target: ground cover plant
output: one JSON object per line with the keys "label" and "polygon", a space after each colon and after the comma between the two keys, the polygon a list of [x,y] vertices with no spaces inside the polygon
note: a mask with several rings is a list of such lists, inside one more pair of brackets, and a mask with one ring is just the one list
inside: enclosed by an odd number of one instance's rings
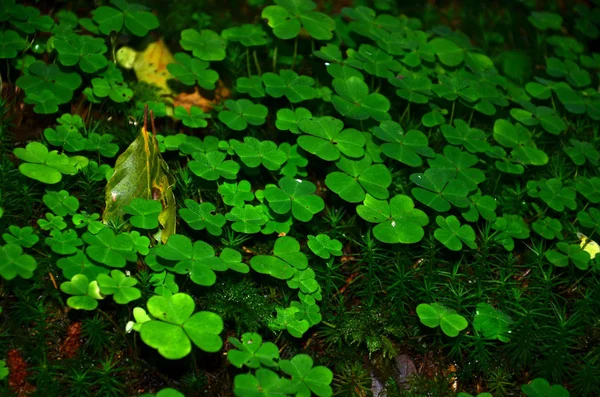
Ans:
{"label": "ground cover plant", "polygon": [[431,2],[415,6],[387,0],[362,1],[256,0],[245,2],[184,1],[178,2],[57,2],[53,5],[0,1],[0,179],[0,388],[3,396],[370,396],[596,396],[600,388],[600,247],[597,242],[600,223],[599,123],[600,107],[599,2],[497,2]]}

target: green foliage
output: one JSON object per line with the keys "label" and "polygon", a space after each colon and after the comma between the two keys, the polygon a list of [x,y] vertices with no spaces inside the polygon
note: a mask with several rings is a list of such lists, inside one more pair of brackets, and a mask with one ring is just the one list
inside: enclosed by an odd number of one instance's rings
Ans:
{"label": "green foliage", "polygon": [[420,320],[426,327],[434,328],[441,326],[442,331],[448,336],[453,337],[458,336],[459,332],[467,328],[468,324],[467,320],[462,316],[456,313],[455,311],[437,303],[431,304],[422,304],[418,305],[416,310]]}

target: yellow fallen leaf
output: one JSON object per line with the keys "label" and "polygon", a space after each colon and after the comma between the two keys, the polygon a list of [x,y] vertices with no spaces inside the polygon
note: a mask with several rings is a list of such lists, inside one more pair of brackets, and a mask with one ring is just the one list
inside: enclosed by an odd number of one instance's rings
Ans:
{"label": "yellow fallen leaf", "polygon": [[600,246],[596,241],[592,240],[591,240],[586,236],[581,233],[578,232],[577,235],[580,240],[581,240],[580,245],[582,249],[590,254],[591,259],[595,258],[596,254],[600,253]]}

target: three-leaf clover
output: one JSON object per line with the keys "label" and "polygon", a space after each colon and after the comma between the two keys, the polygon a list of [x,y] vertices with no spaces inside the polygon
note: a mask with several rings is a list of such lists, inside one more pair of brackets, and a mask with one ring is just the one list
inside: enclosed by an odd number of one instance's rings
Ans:
{"label": "three-leaf clover", "polygon": [[276,278],[284,280],[290,279],[294,274],[294,270],[305,270],[308,266],[308,260],[305,254],[300,252],[300,245],[297,240],[288,236],[277,238],[273,250],[273,255],[256,255],[250,260],[250,264],[255,271],[262,274],[268,274]]}
{"label": "three-leaf clover", "polygon": [[281,378],[274,372],[263,368],[257,370],[255,374],[244,374],[236,375],[234,379],[234,394],[239,397],[250,396],[286,396],[296,392],[296,387],[292,381],[285,378]]}
{"label": "three-leaf clover", "polygon": [[82,239],[88,244],[85,253],[92,259],[109,267],[122,268],[126,265],[126,261],[133,262],[137,260],[137,256],[134,250],[134,243],[128,235],[121,233],[116,235],[112,229],[106,227],[96,234],[87,232],[82,235]]}
{"label": "three-leaf clover", "polygon": [[201,87],[208,90],[212,90],[215,88],[215,84],[219,77],[218,73],[212,69],[208,69],[209,63],[193,57],[185,53],[175,53],[174,58],[177,63],[171,63],[167,65],[168,71],[175,77],[184,84],[189,85],[193,85],[197,83]]}
{"label": "three-leaf clover", "polygon": [[490,339],[497,339],[503,342],[509,342],[510,340],[509,334],[510,334],[509,326],[512,321],[508,315],[496,309],[488,303],[479,303],[476,307],[476,313],[473,321],[473,325],[476,331],[482,332],[484,337]]}
{"label": "three-leaf clover", "polygon": [[556,384],[551,386],[549,382],[542,378],[536,378],[529,383],[521,386],[521,389],[527,397],[569,397],[570,395],[568,391],[562,385]]}
{"label": "three-leaf clover", "polygon": [[308,246],[311,250],[315,254],[324,259],[329,259],[331,255],[338,256],[342,256],[342,244],[339,240],[335,239],[331,239],[328,235],[324,234],[320,234],[316,236],[308,235]]}
{"label": "three-leaf clover", "polygon": [[180,45],[186,50],[191,51],[195,57],[203,61],[220,61],[224,59],[226,54],[226,43],[217,33],[211,30],[202,30],[199,32],[194,29],[186,29],[181,32],[181,36]]}
{"label": "three-leaf clover", "polygon": [[[206,119],[210,117],[210,115],[203,112],[201,108],[192,105],[188,111],[185,107],[181,106],[177,106],[174,110],[174,117],[181,120],[184,125],[191,128],[202,128],[207,127],[208,123]],[[166,138],[172,137],[171,135]]]}
{"label": "three-leaf clover", "polygon": [[277,128],[277,129],[290,131],[293,133],[298,134],[300,133],[299,126],[300,121],[311,118],[312,114],[307,108],[299,107],[294,110],[289,109],[285,108],[278,110],[277,115],[276,113],[277,119],[275,123]]}
{"label": "three-leaf clover", "polygon": [[77,73],[68,73],[62,72],[58,65],[54,64],[47,65],[40,61],[36,61],[29,66],[26,74],[18,78],[16,82],[17,86],[23,89],[27,95],[34,94],[43,95],[43,91],[50,91],[57,104],[61,104],[69,102],[73,97],[73,92],[81,85],[82,79]]}
{"label": "three-leaf clover", "polygon": [[271,140],[261,141],[252,137],[245,137],[243,143],[237,140],[230,140],[230,143],[235,152],[246,166],[252,168],[256,168],[262,164],[265,168],[271,171],[275,171],[279,169],[286,160],[286,156],[284,152],[278,149],[277,145]]}
{"label": "three-leaf clover", "polygon": [[8,228],[8,233],[3,233],[2,237],[7,244],[16,244],[26,248],[30,248],[34,245],[39,241],[39,237],[35,234],[33,234],[34,229],[30,226],[26,226],[22,228],[11,224]]}
{"label": "three-leaf clover", "polygon": [[233,207],[230,212],[225,215],[227,220],[233,222],[231,226],[233,230],[242,233],[250,234],[257,233],[261,230],[261,226],[265,225],[269,219],[263,212],[262,207],[247,204],[242,207]]}
{"label": "three-leaf clover", "polygon": [[379,200],[367,194],[363,204],[358,206],[356,210],[359,216],[369,222],[377,223],[373,230],[374,236],[380,241],[391,244],[396,243],[410,244],[420,241],[424,236],[423,226],[427,225],[429,220],[426,214],[421,210],[414,208],[414,203],[412,199],[405,195],[396,195],[389,202],[386,200]]}
{"label": "three-leaf clover", "polygon": [[153,296],[147,302],[148,312],[155,318],[142,324],[140,331],[141,338],[145,343],[154,348],[165,358],[174,360],[185,357],[191,352],[192,342],[201,349],[208,352],[217,352],[222,346],[222,341],[219,335],[223,329],[223,322],[220,316],[212,312],[202,311],[194,313],[195,305],[193,298],[185,293],[177,293],[169,297]]}
{"label": "three-leaf clover", "polygon": [[158,219],[160,214],[163,210],[161,202],[156,200],[136,198],[123,208],[124,213],[132,216],[128,219],[132,226],[142,229],[153,229],[157,228],[159,224]]}
{"label": "three-leaf clover", "polygon": [[206,229],[211,234],[215,236],[221,235],[223,226],[225,225],[226,221],[225,217],[221,214],[215,213],[216,208],[213,204],[208,202],[200,203],[190,199],[185,199],[186,208],[179,209],[179,213],[182,219],[194,230],[201,230]]}
{"label": "three-leaf clover", "polygon": [[434,237],[449,249],[455,251],[461,251],[463,242],[472,249],[476,249],[478,247],[475,243],[475,233],[472,227],[468,225],[461,225],[457,218],[454,216],[450,216],[446,218],[437,215],[436,222],[440,228],[434,231]]}
{"label": "three-leaf clover", "polygon": [[228,351],[227,358],[232,364],[238,368],[242,368],[244,365],[250,368],[260,368],[261,366],[276,367],[277,363],[274,361],[279,359],[279,349],[273,342],[264,342],[261,336],[256,333],[243,333],[241,341],[236,338],[228,338],[229,342],[238,349],[232,349]]}
{"label": "three-leaf clover", "polygon": [[306,180],[296,179],[289,177],[284,177],[279,180],[279,187],[274,186],[268,187],[264,190],[264,195],[270,207],[275,213],[283,215],[291,211],[293,216],[297,219],[303,222],[307,222],[311,220],[313,216],[324,209],[324,203],[323,199],[315,194],[316,186],[311,182]]}
{"label": "three-leaf clover", "polygon": [[462,208],[469,207],[469,201],[467,197],[470,190],[468,184],[460,179],[452,178],[444,169],[430,168],[423,173],[410,174],[410,180],[419,187],[411,189],[413,197],[424,204],[439,212],[445,212],[449,211],[452,205]]}
{"label": "three-leaf clover", "polygon": [[62,174],[74,175],[78,172],[74,161],[67,156],[55,150],[49,152],[46,146],[39,142],[31,142],[24,148],[15,148],[13,152],[16,156],[25,162],[19,165],[19,171],[26,176],[47,184],[54,184],[62,181]]}
{"label": "three-leaf clover", "polygon": [[530,197],[541,198],[548,206],[556,211],[561,212],[567,207],[572,210],[576,209],[577,205],[575,200],[576,196],[576,192],[572,187],[564,186],[561,180],[557,178],[553,178],[548,180],[532,181],[527,181],[527,191]]}
{"label": "three-leaf clover", "polygon": [[369,89],[366,83],[360,77],[353,76],[345,79],[339,78],[334,79],[332,83],[337,95],[332,95],[332,102],[338,112],[342,115],[349,118],[360,120],[364,120],[370,117],[378,121],[382,121],[390,119],[390,115],[387,113],[390,108],[390,102],[386,97],[378,93],[373,93],[369,94]]}
{"label": "three-leaf clover", "polygon": [[298,124],[301,130],[308,135],[303,135],[298,138],[297,142],[300,147],[308,152],[328,161],[333,161],[338,159],[341,153],[349,157],[356,158],[363,156],[366,139],[358,130],[351,128],[343,130],[344,125],[341,120],[328,116],[316,118],[309,118],[300,120]]}
{"label": "three-leaf clover", "polygon": [[298,395],[310,396],[311,392],[320,397],[329,397],[334,394],[330,385],[333,379],[333,372],[324,366],[319,366],[313,367],[313,361],[311,357],[305,354],[298,354],[290,360],[281,360],[279,364],[282,371],[292,376],[292,381],[296,384]]}
{"label": "three-leaf clover", "polygon": [[285,96],[290,102],[295,103],[315,98],[317,95],[317,91],[313,86],[315,82],[313,78],[306,76],[300,76],[295,72],[291,70],[281,70],[278,75],[271,72],[266,73],[262,75],[262,80],[265,86],[266,93],[275,98],[279,98]]}
{"label": "three-leaf clover", "polygon": [[429,44],[430,44],[435,54],[443,64],[450,67],[454,67],[460,65],[463,61],[465,57],[465,50],[457,45],[456,43],[448,39],[438,37],[431,40]]}
{"label": "three-leaf clover", "polygon": [[243,180],[237,183],[226,183],[226,182],[219,186],[218,191],[221,195],[224,203],[227,205],[237,207],[243,207],[246,202],[251,202],[254,198],[254,194],[252,191],[251,184],[247,180]]}
{"label": "three-leaf clover", "polygon": [[27,279],[31,278],[33,275],[33,271],[36,269],[37,265],[35,258],[27,254],[23,254],[22,246],[12,243],[10,243],[0,247],[0,275],[6,280],[11,280],[17,276]]}
{"label": "three-leaf clover", "polygon": [[225,106],[227,110],[220,111],[218,115],[219,120],[225,124],[230,128],[237,131],[243,130],[247,128],[248,124],[257,126],[265,123],[268,110],[264,105],[252,103],[249,99],[241,99],[239,100],[229,100],[225,101]]}
{"label": "three-leaf clover", "polygon": [[218,151],[211,151],[207,153],[194,152],[192,156],[194,160],[190,161],[188,164],[190,170],[196,175],[207,180],[216,180],[220,177],[227,179],[235,179],[240,169],[240,165],[236,162],[232,160],[225,160],[228,154]]}
{"label": "three-leaf clover", "polygon": [[569,244],[565,242],[560,242],[555,246],[560,251],[554,250],[548,250],[545,254],[546,258],[553,264],[558,267],[566,267],[571,261],[578,269],[587,271],[591,257],[590,253],[581,248],[581,246],[577,244]]}
{"label": "three-leaf clover", "polygon": [[339,169],[344,172],[333,172],[328,174],[325,180],[326,185],[334,192],[340,195],[341,198],[348,202],[355,203],[363,201],[366,193],[378,199],[387,199],[389,196],[388,188],[392,182],[392,177],[388,168],[382,164],[373,164],[370,156],[366,156],[360,160],[354,161],[342,156],[336,164]]}
{"label": "three-leaf clover", "polygon": [[27,42],[16,32],[12,30],[5,30],[0,32],[0,59],[9,59],[17,57],[18,53],[23,50],[27,47]]}
{"label": "three-leaf clover", "polygon": [[428,145],[428,140],[426,135],[416,130],[411,130],[405,133],[400,124],[394,121],[384,121],[378,126],[373,129],[375,136],[385,142],[381,147],[382,152],[390,158],[394,159],[412,167],[417,167],[422,165],[422,161],[421,156],[432,157],[436,154]]}
{"label": "three-leaf clover", "polygon": [[110,276],[106,274],[99,274],[96,279],[99,287],[102,294],[107,295],[113,295],[114,301],[118,304],[126,304],[140,298],[141,296],[141,291],[137,288],[133,287],[138,283],[137,279],[124,275],[126,274],[117,269],[110,271]]}
{"label": "three-leaf clover", "polygon": [[146,36],[150,30],[155,29],[160,25],[157,17],[147,10],[149,9],[142,5],[134,3],[128,3],[124,0],[111,0],[111,4],[115,5],[117,8],[106,6],[99,7],[92,12],[94,22],[96,22],[101,33],[108,36],[111,32],[120,32],[124,26],[134,35],[140,37]]}
{"label": "three-leaf clover", "polygon": [[108,61],[103,54],[108,50],[102,38],[95,38],[88,36],[74,34],[70,34],[59,38],[54,41],[54,47],[58,53],[58,59],[62,65],[71,66],[78,64],[81,69],[84,73],[94,73],[107,65]]}
{"label": "three-leaf clover", "polygon": [[100,292],[98,285],[95,281],[90,282],[87,276],[81,274],[77,274],[72,277],[70,281],[64,282],[60,285],[60,289],[64,292],[72,296],[67,299],[67,305],[72,308],[78,310],[86,310],[90,311],[96,309],[98,305],[98,300],[103,299],[103,297]]}
{"label": "three-leaf clover", "polygon": [[229,41],[240,42],[244,47],[259,46],[264,45],[268,43],[268,39],[266,33],[261,25],[249,24],[244,24],[240,26],[225,29],[221,32],[222,38]]}
{"label": "three-leaf clover", "polygon": [[416,309],[417,314],[421,322],[427,327],[434,328],[441,326],[442,331],[448,336],[453,337],[458,336],[459,332],[465,329],[468,325],[467,320],[462,315],[457,314],[455,310],[447,308],[441,304],[435,303],[430,304],[419,304]]}
{"label": "three-leaf clover", "polygon": [[310,36],[318,40],[330,40],[333,36],[332,32],[336,26],[335,21],[322,12],[313,11],[316,7],[315,2],[308,0],[275,0],[275,5],[265,7],[260,15],[268,21],[269,26],[273,28],[273,33],[278,37],[282,39],[288,39],[295,38],[300,33],[301,27],[304,27]]}

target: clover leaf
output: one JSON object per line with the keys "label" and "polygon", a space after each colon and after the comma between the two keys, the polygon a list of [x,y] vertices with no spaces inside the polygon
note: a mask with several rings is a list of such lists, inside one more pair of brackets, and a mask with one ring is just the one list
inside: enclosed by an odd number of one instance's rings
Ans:
{"label": "clover leaf", "polygon": [[85,73],[94,73],[103,68],[107,65],[108,61],[103,54],[108,50],[102,38],[94,38],[90,36],[86,36],[74,34],[71,34],[58,38],[54,42],[54,47],[58,53],[58,59],[61,64],[65,66],[72,66],[78,64],[81,70]]}
{"label": "clover leaf", "polygon": [[180,119],[185,126],[192,128],[202,128],[206,127],[209,123],[205,120],[211,116],[205,113],[204,113],[202,109],[198,107],[192,105],[188,111],[185,107],[181,106],[175,107],[174,112],[174,117]]}
{"label": "clover leaf", "polygon": [[292,70],[281,70],[278,75],[271,72],[266,73],[262,75],[262,80],[265,86],[266,91],[271,97],[278,98],[285,96],[290,102],[295,103],[315,98],[317,95],[317,90],[312,86],[316,83],[311,77],[305,76],[300,76]]}
{"label": "clover leaf", "polygon": [[568,391],[562,385],[556,384],[551,386],[549,382],[542,378],[536,378],[529,383],[521,386],[521,389],[527,397],[569,397],[570,395]]}
{"label": "clover leaf", "polygon": [[227,110],[220,111],[218,115],[219,120],[225,124],[230,128],[237,131],[243,130],[247,128],[248,124],[257,126],[265,123],[268,112],[268,108],[260,104],[255,104],[247,99],[241,99],[239,100],[229,100],[225,101],[225,106]]}
{"label": "clover leaf", "polygon": [[225,216],[227,220],[233,222],[231,226],[233,230],[242,233],[250,234],[257,233],[261,230],[261,226],[265,225],[269,219],[263,212],[261,206],[254,206],[247,204],[243,207],[235,207],[227,214]]}
{"label": "clover leaf", "polygon": [[294,273],[291,279],[287,280],[287,284],[289,288],[296,289],[300,289],[301,292],[305,294],[312,294],[318,291],[319,285],[315,278],[315,273],[312,269],[308,268],[303,270],[294,269]]}
{"label": "clover leaf", "polygon": [[291,210],[293,217],[303,222],[307,222],[311,220],[313,216],[324,209],[324,203],[323,199],[315,194],[316,187],[312,182],[288,177],[284,177],[279,180],[279,187],[272,186],[265,189],[264,193],[265,197],[268,202],[271,209],[276,213],[282,215],[287,214]]}
{"label": "clover leaf", "polygon": [[46,238],[44,241],[51,249],[52,251],[61,255],[67,255],[75,253],[77,251],[77,247],[82,245],[83,243],[75,231],[76,230],[69,229],[63,232],[59,230],[55,229],[51,231],[51,237]]}
{"label": "clover leaf", "polygon": [[261,274],[268,274],[276,278],[283,280],[290,279],[294,274],[294,270],[305,270],[308,266],[308,260],[305,254],[300,251],[300,246],[296,239],[288,236],[277,238],[273,250],[273,255],[256,255],[249,261],[252,269]]}
{"label": "clover leaf", "polygon": [[428,162],[431,167],[440,170],[444,170],[451,179],[456,178],[466,183],[468,191],[475,190],[479,184],[485,180],[485,174],[481,170],[471,167],[477,164],[479,160],[477,156],[464,152],[457,148],[449,145],[444,147],[444,156],[438,154],[434,159],[428,159]]}
{"label": "clover leaf", "polygon": [[459,65],[463,62],[465,55],[465,51],[455,43],[449,39],[443,38],[435,38],[429,42],[435,54],[442,63],[447,66],[454,67]]}
{"label": "clover leaf", "polygon": [[86,146],[86,140],[77,129],[69,128],[63,125],[57,125],[56,129],[50,128],[46,128],[44,131],[44,136],[51,145],[63,147],[67,152],[75,152],[84,150]]}
{"label": "clover leaf", "polygon": [[42,230],[53,230],[51,229],[61,230],[67,227],[67,225],[62,216],[55,216],[50,213],[46,213],[45,217],[46,219],[41,218],[36,221]]}
{"label": "clover leaf", "polygon": [[251,184],[247,180],[243,180],[237,183],[226,183],[226,182],[219,186],[218,191],[221,195],[224,203],[227,205],[237,207],[243,207],[246,202],[251,202],[254,198],[254,194],[252,191]]}
{"label": "clover leaf", "polygon": [[282,360],[278,363],[282,371],[292,376],[292,380],[296,385],[298,391],[298,395],[310,396],[311,392],[320,397],[329,397],[333,395],[333,391],[330,385],[333,379],[333,372],[324,366],[319,366],[313,367],[313,361],[311,357],[305,354],[298,354],[290,360]]}
{"label": "clover leaf", "polygon": [[92,259],[109,267],[122,268],[126,265],[126,261],[135,262],[137,259],[134,249],[134,245],[131,239],[128,235],[122,233],[115,235],[112,229],[106,227],[95,235],[87,232],[82,235],[82,239],[88,244],[85,253]]}
{"label": "clover leaf", "polygon": [[332,32],[336,26],[334,20],[322,12],[313,11],[316,7],[315,2],[308,0],[275,0],[275,5],[265,7],[261,13],[261,17],[267,20],[268,25],[273,28],[273,32],[278,38],[285,39],[295,38],[300,32],[302,26],[312,38],[319,40],[330,40],[333,36]]}
{"label": "clover leaf", "polygon": [[134,35],[140,37],[146,36],[150,30],[155,29],[159,26],[159,20],[155,15],[148,11],[148,8],[142,5],[134,3],[128,3],[124,0],[111,0],[111,4],[115,5],[117,8],[106,6],[99,7],[92,12],[94,22],[96,22],[101,33],[108,36],[111,32],[120,32],[124,26]]}
{"label": "clover leaf", "polygon": [[215,90],[215,84],[219,77],[218,73],[212,69],[208,69],[209,63],[192,57],[185,53],[177,53],[173,56],[176,63],[171,63],[167,65],[168,71],[175,77],[184,84],[189,85],[193,85],[197,83],[201,87],[208,90]]}
{"label": "clover leaf", "polygon": [[199,32],[194,29],[186,29],[181,32],[181,38],[180,43],[183,48],[188,51],[192,51],[193,55],[197,58],[203,61],[220,61],[225,58],[226,50],[225,52],[226,45],[225,41],[215,32],[211,30],[202,30]]}
{"label": "clover leaf", "polygon": [[462,180],[453,178],[443,169],[433,168],[429,168],[423,173],[410,174],[410,180],[418,186],[410,190],[415,199],[439,212],[445,212],[449,211],[452,205],[461,208],[469,207],[469,201],[467,198],[469,191],[469,185]]}
{"label": "clover leaf", "polygon": [[391,244],[396,243],[410,244],[420,241],[424,236],[423,226],[427,225],[429,221],[428,217],[423,211],[414,208],[414,203],[412,199],[405,195],[396,195],[389,202],[385,200],[379,200],[367,194],[363,204],[358,206],[356,210],[359,216],[369,222],[377,223],[373,230],[374,236],[380,241]]}
{"label": "clover leaf", "polygon": [[113,101],[117,103],[121,103],[129,101],[133,95],[133,92],[124,81],[122,73],[113,63],[109,63],[106,71],[100,75],[102,76],[91,79],[93,95],[102,98],[108,97]]}
{"label": "clover leaf", "polygon": [[338,159],[341,153],[349,157],[355,158],[364,156],[364,147],[366,143],[366,139],[358,130],[350,128],[342,131],[344,125],[341,120],[327,116],[322,117],[303,119],[298,123],[301,130],[308,135],[303,135],[298,138],[297,142],[300,147],[308,152],[328,161],[333,161]]}
{"label": "clover leaf", "polygon": [[98,286],[95,281],[90,282],[86,276],[82,274],[78,274],[73,276],[70,281],[64,282],[60,285],[60,289],[64,292],[72,296],[67,299],[67,305],[72,308],[78,310],[86,310],[90,311],[96,309],[98,305],[98,300],[103,299]]}
{"label": "clover leaf", "polygon": [[207,286],[213,285],[216,281],[216,275],[213,271],[223,271],[227,269],[226,265],[216,256],[212,247],[208,244],[200,240],[193,242],[187,237],[182,235],[172,235],[165,245],[158,246],[156,252],[158,257],[171,261],[175,261],[174,271],[181,274],[189,274],[192,281],[198,285]]}
{"label": "clover leaf", "polygon": [[294,110],[284,108],[277,111],[276,117],[277,115],[276,125],[277,129],[282,130],[286,130],[296,134],[300,134],[299,123],[303,120],[312,118],[311,112],[305,108],[299,107]]}
{"label": "clover leaf", "polygon": [[389,196],[388,188],[392,182],[392,176],[387,167],[382,164],[372,164],[372,160],[369,156],[365,156],[362,160],[355,161],[342,157],[336,164],[339,169],[344,172],[333,172],[328,174],[325,180],[326,185],[343,199],[348,202],[355,203],[363,201],[365,197],[365,192],[378,199],[387,199]]}
{"label": "clover leaf", "polygon": [[581,270],[586,270],[588,269],[591,256],[588,252],[584,250],[577,244],[570,245],[565,242],[560,242],[555,245],[560,250],[550,250],[546,251],[545,256],[552,264],[558,267],[566,267],[571,262],[578,268]]}
{"label": "clover leaf", "polygon": [[186,208],[179,209],[179,214],[184,221],[194,230],[202,230],[206,229],[211,235],[218,236],[222,234],[222,227],[225,225],[226,221],[225,217],[221,214],[215,213],[216,207],[210,202],[198,203],[190,199],[185,199],[184,201]]}
{"label": "clover leaf", "polygon": [[236,375],[234,379],[234,386],[233,391],[235,396],[243,397],[244,396],[262,396],[267,397],[274,396],[287,396],[296,391],[296,387],[291,380],[284,378],[280,378],[275,372],[261,368],[256,371],[256,374],[244,374]]}
{"label": "clover leaf", "polygon": [[527,239],[530,235],[530,231],[526,222],[521,216],[513,214],[505,214],[504,216],[498,217],[492,225],[492,229],[499,231],[494,238],[494,240],[503,245],[508,251],[512,251],[514,248],[514,238],[521,239]]}
{"label": "clover leaf", "polygon": [[245,93],[249,94],[253,98],[261,98],[265,96],[265,91],[261,77],[256,75],[248,77],[239,77],[236,81],[236,85],[237,91],[241,93]]}
{"label": "clover leaf", "polygon": [[309,322],[305,319],[299,319],[295,317],[300,311],[300,309],[296,307],[291,307],[285,308],[277,307],[276,310],[277,314],[276,318],[268,323],[269,328],[273,330],[286,330],[293,336],[300,339],[310,327]]}
{"label": "clover leaf", "polygon": [[394,73],[401,71],[402,67],[394,58],[383,51],[375,47],[368,44],[364,44],[360,46],[359,51],[355,51],[351,49],[348,50],[348,59],[346,62],[347,65],[363,70],[372,75],[383,78],[387,78],[394,77]]}
{"label": "clover leaf", "polygon": [[463,330],[468,326],[468,322],[462,315],[456,314],[455,310],[447,308],[441,304],[435,303],[430,304],[419,304],[416,309],[417,314],[420,320],[426,327],[434,328],[441,326],[442,331],[448,336],[453,337],[458,336],[459,332]]}
{"label": "clover leaf", "polygon": [[331,239],[328,235],[324,234],[320,234],[316,236],[308,235],[308,246],[311,250],[315,254],[324,259],[329,259],[331,255],[338,256],[342,256],[342,244],[339,240],[335,239]]}
{"label": "clover leaf", "polygon": [[243,143],[234,139],[230,141],[231,146],[246,166],[250,168],[256,168],[262,164],[265,168],[271,171],[275,171],[279,169],[286,160],[285,153],[279,150],[274,142],[269,140],[265,141],[259,141],[258,139],[251,137],[245,137]]}
{"label": "clover leaf", "polygon": [[65,190],[58,191],[52,191],[46,190],[46,194],[44,195],[42,199],[45,205],[55,214],[61,216],[72,215],[76,213],[79,206],[79,202],[77,198],[68,194],[70,193]]}
{"label": "clover leaf", "polygon": [[7,244],[14,244],[22,246],[20,247],[30,248],[34,245],[39,241],[39,237],[35,234],[33,234],[34,229],[30,226],[26,226],[22,228],[11,224],[8,228],[8,233],[3,233],[2,237]]}
{"label": "clover leaf", "polygon": [[585,164],[586,160],[590,162],[592,165],[596,166],[599,164],[600,156],[600,152],[591,144],[587,142],[582,142],[578,140],[572,138],[568,141],[572,146],[565,147],[563,150],[571,159],[576,165],[580,166]]}
{"label": "clover leaf", "polygon": [[279,349],[274,343],[270,342],[263,343],[262,337],[256,333],[243,333],[241,341],[236,338],[229,337],[228,340],[236,349],[228,350],[227,357],[232,364],[238,368],[242,368],[244,365],[250,368],[256,369],[262,366],[271,367],[276,367],[278,364],[274,361],[279,359]]}
{"label": "clover leaf", "polygon": [[552,12],[540,11],[534,11],[528,18],[529,22],[533,25],[538,29],[544,31],[549,29],[556,30],[560,30],[562,25],[563,20],[560,15]]}
{"label": "clover leaf", "polygon": [[72,279],[75,275],[80,274],[85,275],[90,280],[96,280],[97,274],[108,274],[109,270],[104,267],[96,265],[90,261],[83,251],[78,249],[75,255],[58,259],[56,263],[57,265],[62,271],[63,276],[68,279]]}
{"label": "clover leaf", "polygon": [[446,140],[453,145],[460,145],[472,153],[481,153],[489,151],[491,149],[491,145],[486,140],[486,134],[481,130],[476,128],[472,128],[464,121],[460,119],[454,119],[454,127],[446,124],[441,126],[441,130]]}
{"label": "clover leaf", "polygon": [[397,76],[388,77],[388,82],[397,87],[396,94],[400,97],[410,102],[421,104],[425,104],[429,102],[431,96],[432,82],[428,77],[422,75],[407,73],[409,74],[400,74]]}
{"label": "clover leaf", "polygon": [[136,198],[123,208],[124,213],[132,216],[128,219],[132,226],[142,229],[154,229],[158,227],[158,218],[163,209],[161,202],[156,200]]}
{"label": "clover leaf", "polygon": [[428,145],[428,137],[419,131],[411,130],[405,133],[400,124],[394,121],[383,121],[379,126],[372,129],[376,137],[385,142],[381,147],[382,152],[390,158],[394,159],[412,167],[417,167],[422,165],[422,160],[420,156],[431,157],[435,155],[434,151]]}
{"label": "clover leaf", "polygon": [[354,119],[361,120],[372,118],[378,121],[382,121],[390,119],[390,115],[387,113],[390,108],[390,102],[386,97],[378,93],[370,93],[367,84],[359,77],[353,76],[345,79],[337,78],[333,80],[332,84],[337,94],[332,96],[332,102],[338,112],[343,116]]}
{"label": "clover leaf", "polygon": [[223,39],[230,41],[239,42],[246,47],[267,45],[268,41],[266,33],[261,25],[248,24],[244,24],[240,26],[224,29],[221,33]]}
{"label": "clover leaf", "polygon": [[304,154],[303,150],[299,149],[298,145],[291,145],[285,141],[279,146],[279,150],[283,152],[286,155],[287,159],[284,166],[281,168],[280,173],[285,176],[294,177],[299,176],[306,177],[307,175],[305,168],[308,164],[308,160]]}
{"label": "clover leaf", "polygon": [[548,206],[556,211],[561,212],[567,207],[572,210],[576,209],[577,205],[575,200],[576,196],[576,191],[570,187],[564,186],[560,179],[556,178],[547,180],[533,181],[531,180],[527,182],[527,191],[530,197],[541,198]]}
{"label": "clover leaf", "polygon": [[102,156],[111,158],[115,156],[119,150],[119,146],[115,143],[111,143],[115,137],[111,134],[106,133],[102,135],[98,134],[94,132],[88,133],[88,138],[86,144],[86,150],[91,151],[96,151]]}
{"label": "clover leaf", "polygon": [[33,272],[37,266],[37,262],[34,257],[27,254],[23,254],[22,246],[12,243],[10,243],[0,247],[0,275],[6,280],[11,280],[17,276],[26,279],[32,278]]}
{"label": "clover leaf", "polygon": [[[27,68],[27,73],[16,80],[16,84],[25,91],[26,95],[36,94],[41,96],[39,100],[53,98],[57,106],[58,105],[71,101],[73,97],[73,91],[81,85],[82,79],[77,73],[66,73],[62,72],[58,65],[54,64],[47,65],[40,61],[36,61]],[[44,91],[49,91],[53,96],[48,96]]]}
{"label": "clover leaf", "polygon": [[0,32],[0,59],[9,59],[17,57],[18,53],[23,50],[27,47],[27,42],[16,32],[12,30],[5,30]]}
{"label": "clover leaf", "polygon": [[240,167],[238,163],[232,160],[225,160],[228,154],[218,151],[211,151],[207,153],[194,152],[192,156],[194,160],[190,161],[188,164],[189,169],[196,175],[207,180],[216,180],[220,177],[227,179],[235,179]]}
{"label": "clover leaf", "polygon": [[588,178],[582,177],[578,177],[576,181],[576,187],[577,191],[583,195],[585,199],[592,203],[596,203],[600,202],[600,178],[596,177]]}
{"label": "clover leaf", "polygon": [[475,243],[475,233],[472,227],[468,225],[461,225],[457,218],[454,216],[450,216],[446,218],[437,215],[436,222],[440,228],[434,231],[434,237],[449,249],[455,251],[460,251],[462,248],[462,242],[471,248],[476,250],[477,246]]}
{"label": "clover leaf", "polygon": [[510,340],[509,334],[511,333],[509,326],[512,321],[509,316],[486,303],[479,303],[476,307],[476,314],[473,321],[473,325],[476,331],[482,332],[484,337],[488,339],[497,339],[503,342],[508,343]]}
{"label": "clover leaf", "polygon": [[206,311],[202,311],[194,313],[195,305],[193,298],[185,293],[177,293],[169,297],[153,296],[147,302],[148,312],[155,318],[142,324],[139,335],[146,344],[158,350],[159,354],[168,359],[179,359],[188,355],[191,351],[191,342],[202,350],[209,352],[215,352],[221,349],[222,341],[219,336],[224,326],[221,317],[214,313]]}
{"label": "clover leaf", "polygon": [[41,143],[37,142],[31,142],[24,148],[14,148],[13,154],[26,162],[19,165],[19,171],[26,176],[47,184],[55,184],[61,181],[63,174],[74,175],[77,171],[73,159],[63,154],[59,154],[56,150],[48,151],[47,147]]}
{"label": "clover leaf", "polygon": [[113,295],[114,301],[118,304],[126,304],[140,298],[141,296],[141,291],[137,288],[133,287],[139,282],[135,278],[127,276],[119,270],[114,269],[110,273],[110,277],[106,274],[98,274],[97,279],[98,285],[102,294],[107,295]]}
{"label": "clover leaf", "polygon": [[550,240],[556,238],[562,239],[562,226],[561,222],[557,219],[546,216],[532,223],[532,228],[535,232],[539,234],[544,238]]}

